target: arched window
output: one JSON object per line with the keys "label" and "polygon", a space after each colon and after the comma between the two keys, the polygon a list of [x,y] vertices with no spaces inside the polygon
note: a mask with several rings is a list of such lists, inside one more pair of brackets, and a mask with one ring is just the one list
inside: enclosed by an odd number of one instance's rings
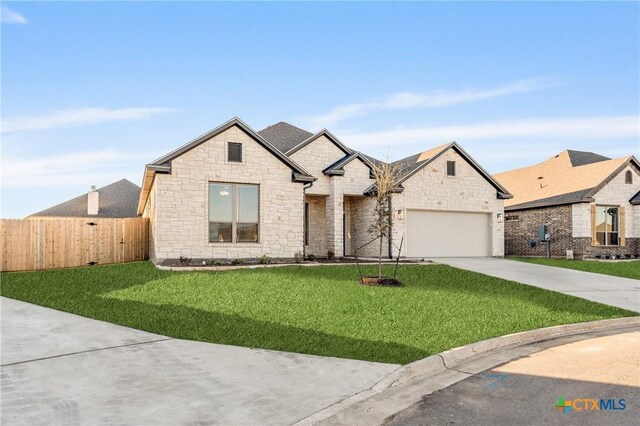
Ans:
{"label": "arched window", "polygon": [[627,171],[625,175],[625,183],[628,184],[632,184],[632,173],[631,171]]}

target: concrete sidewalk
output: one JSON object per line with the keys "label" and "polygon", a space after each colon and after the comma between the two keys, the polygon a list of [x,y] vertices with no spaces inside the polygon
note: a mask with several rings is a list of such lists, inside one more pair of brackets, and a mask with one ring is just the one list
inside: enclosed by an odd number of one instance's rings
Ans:
{"label": "concrete sidewalk", "polygon": [[0,297],[2,311],[1,424],[6,425],[74,424],[289,424],[374,384],[399,367],[395,365],[246,348],[174,339]]}
{"label": "concrete sidewalk", "polygon": [[633,311],[640,312],[640,281],[632,279],[561,268],[497,258],[440,258],[432,260],[440,263],[463,269],[538,287]]}

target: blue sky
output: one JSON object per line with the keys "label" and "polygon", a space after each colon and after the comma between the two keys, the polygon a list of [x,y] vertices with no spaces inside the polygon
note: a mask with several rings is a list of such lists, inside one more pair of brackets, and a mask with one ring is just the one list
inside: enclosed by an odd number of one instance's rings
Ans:
{"label": "blue sky", "polygon": [[145,2],[55,3],[3,2],[1,31],[2,161],[2,217],[22,217],[85,192],[93,184],[101,186],[124,177],[140,185],[144,164],[237,115],[256,130],[282,120],[312,131],[327,127],[345,143],[368,154],[384,158],[397,159],[455,139],[491,173],[539,162],[566,148],[593,151],[613,157],[640,153],[640,6],[636,3],[224,3]]}

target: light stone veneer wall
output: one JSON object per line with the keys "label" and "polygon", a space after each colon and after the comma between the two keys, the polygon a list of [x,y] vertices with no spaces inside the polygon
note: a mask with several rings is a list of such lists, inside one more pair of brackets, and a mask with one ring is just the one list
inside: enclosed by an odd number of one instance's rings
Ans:
{"label": "light stone veneer wall", "polygon": [[309,243],[305,248],[305,254],[312,254],[317,257],[321,257],[325,256],[327,251],[326,240],[326,230],[325,226],[326,218],[326,196],[307,196],[305,201],[309,203]]}
{"label": "light stone veneer wall", "polygon": [[[240,129],[235,126],[172,160],[172,174],[156,174],[155,256],[158,261],[183,256],[191,258],[236,258],[268,256],[273,257],[293,257],[294,253],[303,249],[303,184],[291,181],[292,170]],[[208,182],[260,184],[259,243],[209,243],[208,238]],[[243,144],[243,163],[227,163],[227,142],[239,142]]]}
{"label": "light stone veneer wall", "polygon": [[[405,241],[411,237],[407,232],[406,225],[407,209],[437,210],[452,211],[481,212],[491,213],[492,255],[496,257],[504,257],[504,221],[498,224],[497,215],[502,214],[504,220],[504,201],[497,198],[497,192],[495,188],[454,150],[450,149],[402,184],[406,188],[401,194],[394,194],[392,202],[394,212],[404,210],[404,220],[395,219],[393,230],[393,239],[398,245],[404,233]],[[446,175],[446,161],[456,161],[456,177],[450,177]],[[406,243],[402,250],[402,255],[406,255]],[[397,255],[395,247],[393,255]]]}
{"label": "light stone veneer wall", "polygon": [[157,187],[154,180],[149,191],[148,199],[143,212],[143,217],[150,219],[149,224],[149,256],[152,261],[156,261],[155,246],[156,224],[156,189]]}
{"label": "light stone veneer wall", "polygon": [[321,136],[298,151],[292,154],[290,158],[302,167],[313,176],[317,178],[312,187],[306,190],[306,195],[330,195],[331,177],[327,176],[322,173],[323,170],[345,156],[346,154],[325,136]]}
{"label": "light stone veneer wall", "polygon": [[[358,257],[376,257],[379,253],[379,240],[362,247],[376,236],[369,232],[369,228],[373,221],[376,202],[374,197],[363,197],[359,198],[353,197],[350,201],[351,240],[350,244],[353,249],[358,249]],[[383,256],[388,256],[388,242],[385,238],[383,242]]]}
{"label": "light stone veneer wall", "polygon": [[[310,144],[290,156],[290,157],[318,179],[305,192],[307,196],[320,195],[326,195],[325,202],[325,226],[324,249],[320,249],[319,245],[315,243],[307,247],[309,253],[318,256],[326,256],[328,251],[332,251],[337,256],[343,256],[344,245],[343,224],[343,212],[349,215],[349,209],[345,202],[345,196],[362,196],[364,190],[374,182],[369,177],[369,168],[356,158],[343,167],[345,171],[344,176],[325,176],[322,171],[346,155],[342,150],[341,150],[325,136],[321,136]],[[350,254],[351,247],[347,247],[347,254]],[[316,237],[316,242],[321,240]],[[350,241],[345,244],[350,246]]]}
{"label": "light stone veneer wall", "polygon": [[[608,205],[625,207],[625,238],[636,238],[640,237],[640,218],[638,218],[638,208],[630,204],[629,201],[640,189],[640,175],[632,166],[628,166],[618,174],[599,191],[593,196],[596,205]],[[593,203],[581,203],[572,205],[573,228],[572,235],[575,238],[591,238],[591,207]],[[625,175],[627,171],[632,171],[632,184],[625,184]]]}

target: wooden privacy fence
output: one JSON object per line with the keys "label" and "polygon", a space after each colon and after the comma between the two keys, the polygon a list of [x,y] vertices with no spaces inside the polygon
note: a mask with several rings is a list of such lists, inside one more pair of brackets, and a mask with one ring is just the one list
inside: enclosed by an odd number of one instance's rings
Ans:
{"label": "wooden privacy fence", "polygon": [[2,240],[2,259],[0,259],[0,271],[19,271],[51,269],[126,262],[148,259],[148,232],[149,222],[147,218],[35,218],[23,220],[0,219],[0,236]]}

